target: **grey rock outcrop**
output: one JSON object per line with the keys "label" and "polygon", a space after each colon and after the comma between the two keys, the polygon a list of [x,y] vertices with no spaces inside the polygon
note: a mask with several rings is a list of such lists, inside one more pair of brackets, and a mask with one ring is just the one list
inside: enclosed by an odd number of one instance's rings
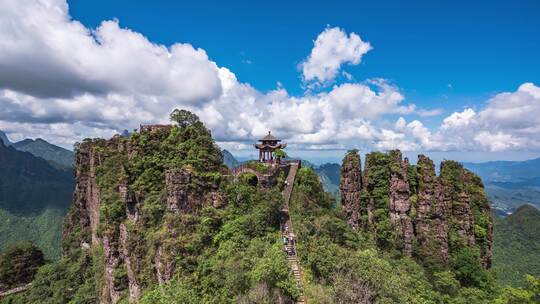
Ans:
{"label": "grey rock outcrop", "polygon": [[344,157],[341,169],[340,189],[341,193],[341,200],[345,213],[347,216],[348,222],[354,229],[358,229],[359,225],[360,200],[360,196],[362,188],[362,182],[361,163],[360,157],[357,151],[351,151]]}

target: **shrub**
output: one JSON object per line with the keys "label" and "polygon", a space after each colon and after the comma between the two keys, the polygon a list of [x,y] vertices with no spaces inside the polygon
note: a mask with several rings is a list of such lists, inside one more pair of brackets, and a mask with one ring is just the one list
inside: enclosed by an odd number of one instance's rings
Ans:
{"label": "shrub", "polygon": [[23,241],[10,245],[0,256],[0,290],[11,288],[15,286],[26,284],[31,282],[39,267],[43,265],[45,262],[43,254],[39,248],[32,243],[27,241]]}

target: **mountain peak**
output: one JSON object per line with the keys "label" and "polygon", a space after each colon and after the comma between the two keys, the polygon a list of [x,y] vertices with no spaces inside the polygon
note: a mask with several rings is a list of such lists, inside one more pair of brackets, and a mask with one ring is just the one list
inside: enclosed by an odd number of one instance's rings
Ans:
{"label": "mountain peak", "polygon": [[238,160],[227,150],[223,148],[222,152],[224,159],[224,163],[225,163],[227,167],[232,168],[237,167],[239,164]]}
{"label": "mountain peak", "polygon": [[540,210],[529,204],[524,204],[517,208],[515,212],[510,215],[509,214],[509,218],[518,218],[530,216],[535,216],[540,218]]}
{"label": "mountain peak", "polygon": [[29,152],[35,156],[42,158],[50,162],[54,166],[60,169],[72,168],[74,160],[73,159],[74,155],[73,152],[58,146],[52,144],[41,138],[34,139],[25,139],[20,141],[13,144],[13,147],[18,150],[23,151]]}
{"label": "mountain peak", "polygon": [[0,141],[6,146],[10,146],[12,144],[5,133],[4,132],[0,130]]}

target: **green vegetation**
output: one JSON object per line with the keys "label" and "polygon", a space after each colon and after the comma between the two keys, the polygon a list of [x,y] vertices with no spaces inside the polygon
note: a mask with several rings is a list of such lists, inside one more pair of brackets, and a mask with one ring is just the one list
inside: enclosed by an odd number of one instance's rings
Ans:
{"label": "green vegetation", "polygon": [[270,173],[271,169],[271,168],[269,165],[262,163],[258,161],[250,161],[244,164],[249,168],[252,169],[257,172],[261,174],[266,174]]}
{"label": "green vegetation", "polygon": [[22,241],[9,246],[0,256],[0,291],[27,284],[32,281],[33,278],[39,267],[45,263],[43,254],[33,243]]}
{"label": "green vegetation", "polygon": [[28,152],[37,157],[39,157],[47,161],[54,167],[60,170],[72,171],[74,164],[74,153],[68,150],[49,143],[42,139],[39,138],[35,140],[30,139],[26,139],[12,144],[12,147],[20,151]]}
{"label": "green vegetation", "polygon": [[0,209],[0,241],[1,247],[6,247],[21,240],[28,240],[34,242],[43,252],[47,259],[57,260],[60,256],[60,244],[62,225],[62,220],[66,212],[55,208],[47,208],[37,214],[24,214],[18,215],[2,209]]}
{"label": "green vegetation", "polygon": [[324,192],[315,172],[307,168],[302,168],[298,173],[291,203],[291,213],[298,240],[298,250],[307,283],[306,291],[311,303],[391,303],[436,303],[442,296],[434,290],[428,280],[422,267],[409,258],[393,259],[378,249],[375,240],[368,234],[355,232],[349,227],[340,211],[333,208],[334,200]]}
{"label": "green vegetation", "polygon": [[99,282],[95,279],[102,269],[103,265],[100,260],[99,248],[85,251],[75,260],[67,259],[62,259],[56,262],[47,264],[41,267],[35,276],[29,291],[0,299],[0,303],[19,304],[35,303],[46,304],[71,303],[98,303],[97,298],[96,287]]}
{"label": "green vegetation", "polygon": [[71,172],[57,170],[44,160],[33,156],[28,153],[18,151],[11,147],[7,147],[0,145],[0,173],[0,208],[15,214],[34,214],[43,210],[47,207],[57,207],[64,210],[69,206],[72,198],[74,183],[73,177]]}
{"label": "green vegetation", "polygon": [[[464,286],[471,287],[479,287],[485,289],[492,285],[493,275],[482,268],[478,262],[483,253],[488,250],[488,233],[492,228],[492,221],[489,215],[489,204],[485,195],[482,182],[478,176],[463,168],[460,163],[453,161],[445,161],[441,167],[440,178],[445,188],[445,195],[450,199],[449,203],[454,213],[450,218],[449,225],[449,250],[452,265],[456,272],[457,277]],[[456,210],[461,211],[470,207],[472,213],[474,226],[471,228],[474,235],[475,244],[471,246],[467,238],[459,235],[460,224],[456,214]]]}
{"label": "green vegetation", "polygon": [[[89,140],[79,145],[79,149],[92,148],[103,159],[96,171],[96,179],[100,192],[100,218],[98,237],[107,238],[114,247],[120,240],[120,226],[125,225],[127,232],[127,244],[137,280],[145,290],[141,303],[170,303],[179,299],[187,303],[250,303],[261,300],[295,299],[299,293],[282,248],[279,227],[279,213],[283,198],[277,188],[263,192],[253,185],[250,178],[231,184],[222,178],[223,167],[221,152],[214,143],[209,132],[195,116],[178,111],[173,117],[178,125],[170,130],[162,129],[133,135],[129,138],[116,137],[109,143],[102,140]],[[90,243],[89,231],[80,228],[79,210],[72,207],[66,221],[68,233],[63,238],[64,257],[60,261],[46,265],[40,269],[29,291],[6,298],[1,303],[96,303],[104,286],[104,265],[107,261],[106,251],[100,246],[80,247],[80,239]],[[180,169],[190,176],[187,190],[199,206],[182,206],[182,213],[167,210],[164,174],[169,169]],[[129,192],[144,203],[138,205],[141,222],[133,222],[128,219],[118,188],[127,184]],[[122,301],[127,301],[127,269],[123,263],[111,269],[115,290],[119,291]],[[155,260],[159,254],[163,263],[172,262],[174,266],[171,280],[165,285],[158,285],[155,273]],[[217,186],[227,201],[226,207],[217,207],[204,203],[200,195]],[[129,160],[120,147],[129,146],[136,152]]]}
{"label": "green vegetation", "polygon": [[[99,161],[95,171],[100,203],[97,237],[103,241],[92,244],[89,227],[82,225],[85,210],[74,204],[66,218],[62,258],[36,269],[43,261],[34,245],[24,244],[5,252],[0,259],[0,279],[9,287],[34,277],[29,291],[0,299],[1,304],[44,303],[100,303],[110,286],[118,294],[120,303],[128,303],[128,284],[133,277],[142,290],[140,303],[289,303],[297,299],[300,294],[284,252],[279,227],[282,198],[279,187],[285,178],[284,174],[278,175],[278,186],[264,191],[258,188],[255,173],[245,173],[235,182],[224,177],[223,155],[198,117],[190,112],[178,110],[170,115],[176,126],[133,134],[127,138],[117,136],[110,140],[87,140],[76,147],[80,151],[91,152]],[[489,240],[491,220],[485,214],[486,202],[480,179],[453,162],[448,162],[440,175],[448,190],[449,203],[453,206],[461,205],[464,192],[470,200],[475,242],[472,246],[457,234],[458,223],[451,222],[450,262],[437,266],[402,255],[399,237],[395,235],[389,216],[390,176],[400,170],[394,152],[386,153],[375,152],[368,155],[366,181],[361,210],[363,229],[352,231],[335,199],[325,191],[315,171],[307,166],[298,170],[290,204],[290,212],[297,239],[297,248],[305,282],[305,294],[311,303],[445,303],[454,304],[477,303],[537,303],[540,296],[540,278],[529,276],[520,288],[498,286],[492,272],[481,267],[480,260]],[[411,200],[415,205],[421,166],[410,166],[406,174],[412,189]],[[171,209],[171,192],[182,194],[181,205]],[[268,166],[252,162],[251,167],[259,173],[267,172]],[[17,255],[31,261],[28,269],[15,262]],[[219,194],[225,203],[217,205],[207,194]],[[166,283],[157,283],[167,271]],[[175,176],[174,186],[164,180]],[[130,269],[124,261],[124,253],[130,260]],[[83,165],[78,169],[85,173],[89,168]],[[368,207],[372,223],[368,226]]]}
{"label": "green vegetation", "polygon": [[493,265],[500,283],[505,285],[518,286],[525,286],[526,282],[524,274],[528,274],[536,276],[540,276],[540,260],[539,256],[540,252],[540,211],[529,205],[522,205],[516,212],[505,218],[495,217],[494,238],[494,258]]}
{"label": "green vegetation", "polygon": [[186,299],[184,303],[235,303],[258,298],[265,294],[284,298],[293,298],[298,295],[298,291],[281,247],[279,233],[279,208],[282,204],[280,192],[274,191],[262,192],[247,184],[228,185],[227,190],[229,204],[225,209],[220,210],[209,207],[196,216],[193,231],[186,241],[194,251],[181,257],[182,264],[177,270],[174,279],[166,285],[153,287],[142,299],[141,303],[175,303],[176,298]]}
{"label": "green vegetation", "polygon": [[[310,168],[302,168],[298,173],[291,203],[291,213],[298,240],[298,250],[307,284],[306,291],[311,303],[406,303],[532,303],[540,296],[537,285],[538,279],[530,278],[532,284],[526,289],[504,288],[498,287],[487,272],[481,268],[478,262],[478,252],[473,249],[460,251],[455,257],[452,269],[435,272],[430,271],[409,258],[396,255],[394,250],[381,250],[377,238],[370,232],[354,232],[347,224],[342,213],[334,208],[335,202],[323,189],[315,173]],[[523,299],[530,302],[518,302]]]}
{"label": "green vegetation", "polygon": [[371,209],[373,225],[366,225],[369,221],[368,217],[368,213],[366,209],[362,210],[361,222],[365,224],[364,228],[373,232],[377,243],[380,248],[391,249],[396,243],[396,237],[390,221],[388,209],[390,205],[389,185],[392,159],[390,154],[379,152],[373,152],[366,155],[366,162],[367,172],[365,189],[362,193],[362,201],[361,205]]}
{"label": "green vegetation", "polygon": [[277,159],[281,159],[286,158],[288,157],[287,153],[283,150],[282,149],[278,149],[274,151],[274,157]]}
{"label": "green vegetation", "polygon": [[74,184],[73,176],[71,172],[56,169],[43,159],[34,156],[29,153],[19,151],[10,146],[0,145],[0,250],[20,240],[30,240],[36,243],[49,259],[59,259],[59,244],[61,233],[62,218],[68,208],[72,199]]}

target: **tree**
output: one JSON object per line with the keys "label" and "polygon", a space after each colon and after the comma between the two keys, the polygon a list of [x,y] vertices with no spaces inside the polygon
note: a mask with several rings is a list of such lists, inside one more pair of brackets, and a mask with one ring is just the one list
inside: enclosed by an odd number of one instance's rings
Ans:
{"label": "tree", "polygon": [[39,267],[45,263],[43,252],[32,243],[27,241],[22,241],[9,246],[0,257],[0,289],[13,287],[31,282]]}
{"label": "tree", "polygon": [[526,278],[528,285],[524,288],[516,288],[508,287],[504,289],[503,293],[499,296],[495,302],[497,304],[527,304],[540,303],[540,277],[534,277],[526,274]]}
{"label": "tree", "polygon": [[175,109],[170,115],[170,120],[177,123],[180,127],[186,127],[196,124],[194,123],[200,122],[200,121],[199,117],[195,114],[189,111],[182,109]]}
{"label": "tree", "polygon": [[278,149],[274,151],[274,154],[275,158],[279,159],[286,158],[288,156],[285,151],[282,150],[282,149]]}

